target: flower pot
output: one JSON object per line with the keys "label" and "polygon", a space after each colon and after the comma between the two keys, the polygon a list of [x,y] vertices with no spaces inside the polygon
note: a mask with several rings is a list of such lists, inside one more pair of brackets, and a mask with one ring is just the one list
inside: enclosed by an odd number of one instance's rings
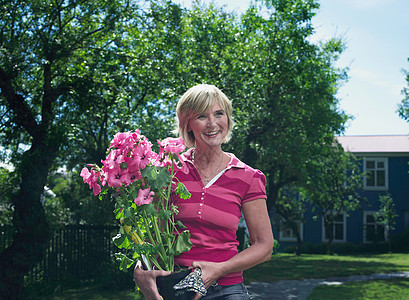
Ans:
{"label": "flower pot", "polygon": [[175,299],[180,300],[190,300],[196,294],[193,292],[189,292],[185,290],[180,290],[174,291],[173,286],[179,282],[189,274],[193,270],[184,270],[182,271],[173,273],[168,276],[159,276],[156,281],[158,289],[160,294],[164,300],[171,300]]}

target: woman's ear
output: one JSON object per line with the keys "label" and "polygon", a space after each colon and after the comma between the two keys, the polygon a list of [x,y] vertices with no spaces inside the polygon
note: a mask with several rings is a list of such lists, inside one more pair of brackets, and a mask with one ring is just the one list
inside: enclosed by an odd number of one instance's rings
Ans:
{"label": "woman's ear", "polygon": [[186,129],[187,129],[187,132],[190,132],[192,130],[190,125],[190,121],[188,121]]}

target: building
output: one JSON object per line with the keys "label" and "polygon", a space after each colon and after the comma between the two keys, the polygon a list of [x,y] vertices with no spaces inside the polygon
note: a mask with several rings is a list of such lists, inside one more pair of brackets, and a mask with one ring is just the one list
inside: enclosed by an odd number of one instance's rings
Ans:
{"label": "building", "polygon": [[[380,135],[378,136],[341,136],[337,138],[345,150],[350,152],[360,159],[362,170],[367,173],[363,180],[361,193],[368,201],[362,208],[350,213],[348,218],[345,213],[339,216],[335,222],[333,229],[335,238],[333,242],[351,242],[357,244],[368,243],[374,240],[381,241],[385,239],[385,228],[375,221],[374,215],[379,209],[379,196],[389,193],[393,198],[397,215],[395,229],[392,234],[401,233],[409,224],[409,135]],[[306,223],[299,225],[303,241],[315,243],[326,242],[323,219],[312,220],[312,212],[307,211],[305,215]],[[278,238],[282,249],[297,242],[291,229],[281,228]]]}

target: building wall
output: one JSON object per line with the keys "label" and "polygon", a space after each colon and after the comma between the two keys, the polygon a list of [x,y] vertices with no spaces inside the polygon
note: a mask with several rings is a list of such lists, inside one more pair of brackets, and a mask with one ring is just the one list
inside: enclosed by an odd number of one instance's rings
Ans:
{"label": "building wall", "polygon": [[[359,209],[350,213],[346,220],[346,241],[358,244],[363,243],[364,239],[364,211],[370,211],[374,212],[379,210],[380,204],[378,200],[380,195],[388,193],[392,196],[398,216],[396,220],[396,229],[392,234],[401,233],[409,224],[409,157],[395,156],[390,156],[388,159],[388,190],[364,190],[360,191],[361,195],[365,197],[368,201]],[[322,218],[318,217],[315,221],[312,217],[316,214],[311,211],[311,207],[308,207],[305,216],[305,223],[303,227],[303,243],[310,242],[315,244],[323,241],[322,230]],[[275,236],[280,242],[280,250],[284,249],[288,246],[294,246],[297,242],[280,241],[279,236],[279,231],[276,227],[275,232]],[[381,154],[376,157],[385,157],[385,154]]]}

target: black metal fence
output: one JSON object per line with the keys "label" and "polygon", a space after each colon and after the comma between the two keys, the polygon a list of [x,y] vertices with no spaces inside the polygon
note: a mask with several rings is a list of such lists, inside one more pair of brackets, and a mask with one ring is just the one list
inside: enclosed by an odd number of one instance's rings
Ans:
{"label": "black metal fence", "polygon": [[[91,279],[99,273],[101,265],[110,261],[114,254],[118,250],[112,242],[112,237],[117,233],[118,227],[112,226],[69,225],[54,233],[51,238],[50,244],[43,257],[42,261],[28,273],[25,279],[27,283],[42,281],[57,281],[72,278],[83,280]],[[12,235],[11,228],[1,227],[0,238],[0,251],[8,246],[12,240]]]}

